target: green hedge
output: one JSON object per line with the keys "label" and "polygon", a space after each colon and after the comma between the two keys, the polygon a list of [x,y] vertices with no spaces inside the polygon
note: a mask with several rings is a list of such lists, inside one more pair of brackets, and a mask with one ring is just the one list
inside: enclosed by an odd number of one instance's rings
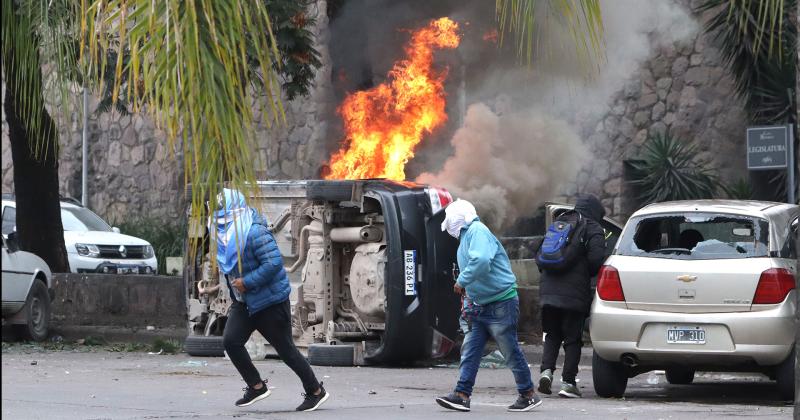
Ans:
{"label": "green hedge", "polygon": [[184,240],[186,235],[185,226],[181,223],[166,223],[162,220],[150,219],[145,218],[143,219],[116,223],[122,234],[133,236],[146,240],[153,246],[158,262],[158,273],[163,275],[172,273],[166,273],[166,258],[171,257],[182,256],[184,251]]}

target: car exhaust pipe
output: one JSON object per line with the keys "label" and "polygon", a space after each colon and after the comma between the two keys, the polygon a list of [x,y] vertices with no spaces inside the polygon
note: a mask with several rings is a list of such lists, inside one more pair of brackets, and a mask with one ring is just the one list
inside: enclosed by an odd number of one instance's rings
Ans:
{"label": "car exhaust pipe", "polygon": [[330,230],[330,239],[334,242],[356,243],[381,242],[384,233],[380,227],[373,225],[367,225],[369,226],[334,228]]}
{"label": "car exhaust pipe", "polygon": [[622,364],[626,366],[626,367],[633,368],[637,367],[639,364],[638,358],[636,355],[632,354],[626,354],[622,355],[621,360]]}

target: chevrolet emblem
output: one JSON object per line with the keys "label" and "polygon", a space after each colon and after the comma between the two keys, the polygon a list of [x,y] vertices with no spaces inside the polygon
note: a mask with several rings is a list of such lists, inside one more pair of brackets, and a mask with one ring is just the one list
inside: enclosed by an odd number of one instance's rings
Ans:
{"label": "chevrolet emblem", "polygon": [[677,280],[687,283],[697,280],[697,276],[689,275],[682,275],[677,277]]}

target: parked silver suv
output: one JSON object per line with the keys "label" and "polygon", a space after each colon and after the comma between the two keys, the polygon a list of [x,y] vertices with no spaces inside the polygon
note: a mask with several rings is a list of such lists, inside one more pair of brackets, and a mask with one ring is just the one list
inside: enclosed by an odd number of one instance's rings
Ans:
{"label": "parked silver suv", "polygon": [[590,333],[594,349],[593,364],[594,387],[599,396],[623,396],[629,376],[664,368],[668,382],[675,384],[691,384],[696,371],[745,371],[762,372],[777,381],[780,398],[791,399],[794,395],[794,340],[797,327],[794,318],[798,293],[795,288],[798,265],[797,237],[800,206],[767,202],[702,200],[654,204],[641,209],[630,218],[612,254],[598,276],[597,295],[591,311]]}

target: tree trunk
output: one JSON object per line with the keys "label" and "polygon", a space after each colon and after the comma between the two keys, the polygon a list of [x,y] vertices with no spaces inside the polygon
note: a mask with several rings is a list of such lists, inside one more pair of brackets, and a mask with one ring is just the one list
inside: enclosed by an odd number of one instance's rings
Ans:
{"label": "tree trunk", "polygon": [[[18,243],[21,249],[31,252],[42,258],[53,272],[68,272],[69,268],[64,240],[60,208],[58,172],[58,133],[54,122],[43,105],[38,115],[29,116],[38,120],[36,124],[24,120],[25,115],[20,96],[22,91],[44,104],[41,65],[38,55],[38,40],[31,28],[23,28],[20,19],[16,18],[14,27],[9,31],[15,36],[33,37],[34,48],[30,59],[36,71],[19,67],[14,51],[2,51],[3,69],[6,79],[6,93],[3,104],[9,129],[9,137],[12,153],[16,202],[16,224]],[[28,90],[20,90],[19,70],[26,72],[20,76],[28,80]],[[40,154],[34,153],[34,145],[39,145]],[[17,8],[16,2],[12,2],[12,10]]]}

